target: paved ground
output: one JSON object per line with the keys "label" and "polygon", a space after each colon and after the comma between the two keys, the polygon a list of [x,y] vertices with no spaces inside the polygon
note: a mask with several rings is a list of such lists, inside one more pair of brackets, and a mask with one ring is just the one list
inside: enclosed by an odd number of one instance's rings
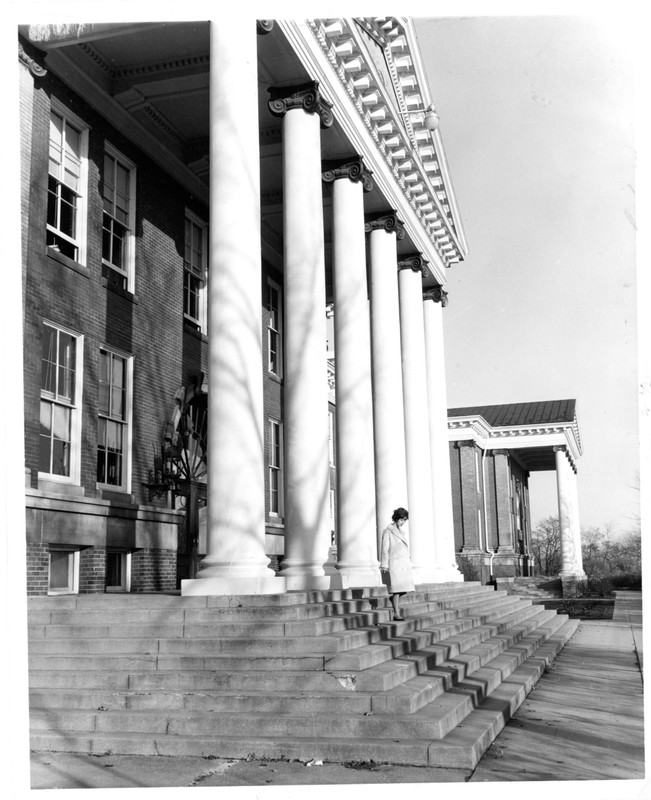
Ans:
{"label": "paved ground", "polygon": [[[582,621],[579,629],[473,771],[375,765],[304,764],[300,762],[234,761],[216,759],[110,756],[97,757],[48,753],[33,753],[31,767],[31,789],[176,787],[173,796],[178,798],[180,787],[220,787],[219,800],[225,796],[226,787],[233,787],[234,797],[303,797],[309,784],[311,799],[318,787],[353,785],[339,791],[341,797],[357,796],[374,783],[373,798],[385,796],[383,784],[405,784],[411,796],[432,796],[432,784],[501,783],[563,781],[548,792],[558,797],[589,797],[593,800],[624,800],[628,798],[651,798],[651,789],[644,780],[641,594],[619,592],[612,620]],[[445,800],[453,796],[454,786],[446,786]],[[263,787],[284,787],[266,794]],[[535,785],[526,788],[529,798]],[[72,794],[81,800],[80,791]]]}

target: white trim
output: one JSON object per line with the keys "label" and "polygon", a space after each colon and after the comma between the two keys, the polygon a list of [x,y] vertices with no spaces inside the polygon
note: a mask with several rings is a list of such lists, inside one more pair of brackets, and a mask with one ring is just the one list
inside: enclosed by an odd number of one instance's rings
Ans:
{"label": "white trim", "polygon": [[[135,256],[136,242],[135,228],[136,224],[136,179],[137,169],[135,163],[125,156],[113,145],[108,141],[104,142],[104,152],[114,159],[129,172],[129,200],[128,229],[126,239],[126,270],[120,270],[102,257],[102,263],[119,274],[124,274],[126,281],[126,290],[133,293],[135,289],[135,266],[136,260]],[[102,167],[102,176],[104,179],[103,170],[104,164]]]}
{"label": "white trim", "polygon": [[[80,155],[79,192],[78,191],[79,205],[77,211],[76,240],[78,251],[76,262],[87,267],[87,239],[89,194],[88,187],[89,132],[91,128],[88,124],[66,106],[56,96],[50,95],[50,112],[48,120],[51,124],[51,113],[53,112],[63,117],[75,127],[79,129],[81,154]],[[48,151],[49,149],[49,127],[48,129]],[[48,166],[48,179],[50,174]]]}
{"label": "white trim", "polygon": [[[184,213],[184,246],[183,269],[183,282],[182,286],[183,296],[183,317],[198,327],[201,332],[207,334],[208,324],[208,311],[209,235],[209,227],[206,221],[186,207]],[[185,251],[186,243],[185,221],[187,221],[201,229],[202,235],[201,266],[201,276],[192,269],[186,269]],[[198,293],[198,315],[195,319],[185,311],[185,275],[187,271],[202,282]]]}
{"label": "white trim", "polygon": [[122,556],[122,565],[123,583],[119,585],[108,585],[105,579],[105,593],[129,593],[131,590],[131,552],[122,550],[118,548],[107,548],[107,556],[110,554],[114,555],[116,554]]}
{"label": "white trim", "polygon": [[[51,596],[77,594],[79,593],[79,575],[80,551],[78,546],[73,546],[53,544],[47,546],[48,552],[48,578],[47,595]],[[69,553],[72,559],[72,579],[71,584],[64,588],[50,589],[50,575],[51,559],[50,555],[54,551]]]}
{"label": "white trim", "polygon": [[[284,427],[283,422],[278,419],[270,416],[268,419],[269,443],[269,457],[267,465],[267,470],[269,482],[269,510],[268,515],[271,520],[284,519]],[[271,511],[271,479],[272,469],[278,472],[278,511]],[[272,431],[274,426],[277,426],[277,430],[279,450],[279,465],[272,465],[271,461],[271,457],[273,450],[273,435]]]}
{"label": "white trim", "polygon": [[[284,372],[284,312],[283,303],[284,305],[283,288],[274,280],[267,276],[266,280],[267,288],[266,308],[268,313],[267,330],[267,346],[266,350],[267,372],[282,380]],[[278,297],[278,305],[276,310],[278,323],[277,327],[273,329],[278,334],[277,361],[278,367],[276,371],[271,369],[270,350],[270,333],[271,329],[270,322],[271,316],[269,313],[269,286],[276,290]]]}
{"label": "white trim", "polygon": [[[122,424],[126,425],[126,433],[124,447],[122,469],[123,467],[122,483],[118,485],[96,482],[97,489],[128,494],[131,492],[132,470],[133,419],[133,368],[134,356],[106,344],[100,344],[98,350],[98,357],[102,350],[120,358],[124,359],[126,368],[125,405],[125,418]],[[100,416],[98,408],[97,413],[98,420]],[[95,456],[97,460],[97,447]]]}
{"label": "white trim", "polygon": [[[75,350],[75,403],[71,406],[66,406],[72,408],[70,438],[70,475],[66,476],[45,472],[38,471],[38,478],[56,483],[72,484],[77,486],[81,485],[81,452],[82,430],[82,406],[84,351],[84,335],[48,319],[44,318],[42,324],[73,337],[76,343]],[[49,400],[42,397],[42,375],[41,373],[39,392],[39,409],[41,400]],[[39,459],[40,457],[40,434],[39,436]],[[42,371],[42,352],[40,365]]]}

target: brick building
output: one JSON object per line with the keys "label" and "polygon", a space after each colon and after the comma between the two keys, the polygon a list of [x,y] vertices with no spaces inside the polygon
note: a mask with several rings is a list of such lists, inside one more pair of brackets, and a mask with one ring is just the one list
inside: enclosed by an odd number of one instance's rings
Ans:
{"label": "brick building", "polygon": [[[461,581],[455,560],[449,475],[441,319],[446,270],[465,258],[466,246],[413,26],[407,18],[350,19],[22,26],[19,30],[24,334],[25,480],[29,593],[181,590],[187,595],[380,584],[376,541],[394,506],[409,506],[413,566],[418,582]],[[332,306],[337,363],[336,399],[328,382],[325,315]],[[331,548],[336,517],[336,562]]]}
{"label": "brick building", "polygon": [[529,477],[531,472],[551,470],[556,471],[561,539],[561,578],[569,594],[569,584],[585,579],[582,564],[576,473],[577,461],[581,454],[581,442],[575,400],[551,401],[457,408],[448,410],[452,494],[456,551],[466,577],[486,581],[495,578],[533,575],[533,558],[531,546],[531,521],[529,495]]}

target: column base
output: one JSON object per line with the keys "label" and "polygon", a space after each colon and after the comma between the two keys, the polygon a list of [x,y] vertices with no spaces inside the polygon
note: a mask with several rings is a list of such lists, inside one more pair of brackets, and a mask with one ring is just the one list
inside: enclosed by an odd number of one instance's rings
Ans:
{"label": "column base", "polygon": [[334,574],[330,576],[330,588],[334,590],[365,587],[379,586],[383,585],[379,568],[364,568],[360,569],[339,570]]}
{"label": "column base", "polygon": [[281,579],[285,582],[287,592],[288,591],[319,590],[330,590],[330,586],[331,576],[325,575],[321,576],[307,575],[290,575]]}
{"label": "column base", "polygon": [[181,581],[181,596],[187,596],[255,595],[274,594],[286,593],[287,588],[285,578],[273,577],[251,577],[242,577],[221,578],[213,577],[190,579]]}
{"label": "column base", "polygon": [[435,570],[435,577],[434,582],[437,583],[462,582],[465,580],[463,575],[455,564],[451,565],[438,567]]}

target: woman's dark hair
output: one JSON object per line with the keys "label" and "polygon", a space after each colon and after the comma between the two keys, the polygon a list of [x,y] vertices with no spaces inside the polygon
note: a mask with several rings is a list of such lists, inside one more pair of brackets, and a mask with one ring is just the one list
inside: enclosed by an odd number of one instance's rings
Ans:
{"label": "woman's dark hair", "polygon": [[408,520],[409,516],[408,511],[404,508],[400,507],[393,511],[392,519],[393,523],[400,519]]}

